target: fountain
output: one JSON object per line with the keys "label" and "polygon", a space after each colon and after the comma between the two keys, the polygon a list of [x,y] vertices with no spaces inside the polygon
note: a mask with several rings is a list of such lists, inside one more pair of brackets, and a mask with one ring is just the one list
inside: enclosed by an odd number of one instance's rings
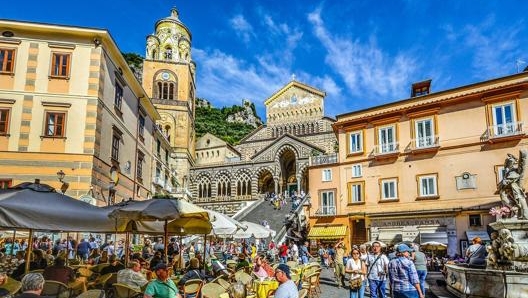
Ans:
{"label": "fountain", "polygon": [[519,159],[509,153],[505,161],[503,180],[497,185],[497,191],[501,198],[502,208],[493,210],[497,216],[497,221],[489,225],[496,231],[491,233],[492,244],[486,247],[488,252],[486,269],[465,267],[452,264],[446,265],[447,274],[446,278],[447,288],[450,292],[458,297],[503,297],[514,298],[528,297],[528,214],[527,197],[524,191],[524,174],[528,166],[528,150],[522,149],[519,154]]}

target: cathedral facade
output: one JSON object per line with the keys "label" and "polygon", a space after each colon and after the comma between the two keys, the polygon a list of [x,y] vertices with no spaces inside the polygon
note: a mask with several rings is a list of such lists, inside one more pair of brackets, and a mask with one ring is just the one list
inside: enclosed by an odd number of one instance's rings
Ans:
{"label": "cathedral facade", "polygon": [[242,139],[237,145],[231,146],[224,141],[210,134],[206,134],[198,139],[196,145],[195,165],[190,172],[190,188],[194,202],[211,209],[217,210],[228,214],[232,214],[244,207],[249,201],[254,201],[270,193],[289,195],[295,192],[307,192],[309,185],[307,169],[317,156],[334,153],[336,149],[336,137],[332,129],[333,119],[324,116],[324,101],[325,93],[305,84],[293,80],[265,100],[267,122]]}

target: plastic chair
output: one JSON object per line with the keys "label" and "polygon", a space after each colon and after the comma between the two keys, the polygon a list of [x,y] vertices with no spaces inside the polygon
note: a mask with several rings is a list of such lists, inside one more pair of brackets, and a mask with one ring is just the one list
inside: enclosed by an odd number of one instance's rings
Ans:
{"label": "plastic chair", "polygon": [[131,297],[136,298],[143,297],[143,293],[134,288],[133,288],[128,285],[120,283],[114,283],[112,287],[113,287],[114,291],[114,298],[127,298]]}
{"label": "plastic chair", "polygon": [[56,281],[50,280],[46,280],[43,287],[43,292],[42,290],[41,296],[49,296],[59,298],[67,298],[71,297],[72,293],[72,292],[71,288],[67,285],[63,283]]}
{"label": "plastic chair", "polygon": [[76,298],[105,298],[105,292],[102,290],[92,289],[94,290],[89,290],[77,296]]}
{"label": "plastic chair", "polygon": [[183,297],[187,297],[187,295],[193,295],[197,298],[203,285],[203,281],[200,279],[192,279],[187,281],[186,281],[183,286]]}
{"label": "plastic chair", "polygon": [[220,298],[220,295],[227,292],[221,285],[213,282],[209,282],[209,283],[204,284],[201,289],[201,293],[203,298]]}

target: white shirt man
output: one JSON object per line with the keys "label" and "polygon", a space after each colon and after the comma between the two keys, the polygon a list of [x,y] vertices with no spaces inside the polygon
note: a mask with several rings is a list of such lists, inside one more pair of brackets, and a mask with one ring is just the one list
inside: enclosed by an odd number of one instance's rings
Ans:
{"label": "white shirt man", "polygon": [[372,254],[367,255],[367,277],[369,282],[370,292],[371,298],[379,298],[377,297],[386,298],[386,293],[385,295],[389,261],[387,256],[381,253],[381,246],[380,242],[375,241],[372,245]]}

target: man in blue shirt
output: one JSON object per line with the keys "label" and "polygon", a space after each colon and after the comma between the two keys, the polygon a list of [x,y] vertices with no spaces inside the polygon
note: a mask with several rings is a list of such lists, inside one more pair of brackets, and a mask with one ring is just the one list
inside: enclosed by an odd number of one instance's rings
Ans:
{"label": "man in blue shirt", "polygon": [[389,262],[389,280],[393,298],[425,298],[421,290],[418,275],[414,263],[409,259],[410,254],[413,250],[405,244],[401,244],[396,248],[397,257],[393,259]]}

